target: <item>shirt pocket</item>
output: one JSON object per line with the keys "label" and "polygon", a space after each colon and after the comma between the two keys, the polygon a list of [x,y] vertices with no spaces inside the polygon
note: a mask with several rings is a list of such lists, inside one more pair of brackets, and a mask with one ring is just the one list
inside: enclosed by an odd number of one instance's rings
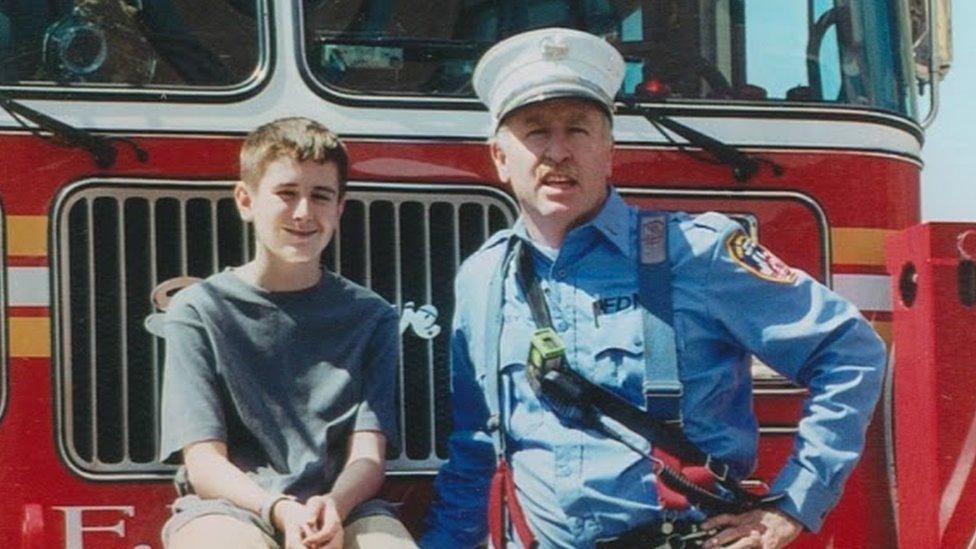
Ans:
{"label": "shirt pocket", "polygon": [[528,382],[526,375],[526,365],[532,336],[535,330],[533,326],[521,319],[507,319],[502,338],[500,352],[500,365],[505,386],[510,396],[510,401],[507,410],[507,434],[512,440],[520,441],[530,436],[538,430],[543,421],[544,407]]}
{"label": "shirt pocket", "polygon": [[644,364],[643,319],[639,311],[600,316],[599,327],[595,329],[591,339],[593,350],[593,370],[588,376],[594,382],[630,397],[639,397],[642,391]]}

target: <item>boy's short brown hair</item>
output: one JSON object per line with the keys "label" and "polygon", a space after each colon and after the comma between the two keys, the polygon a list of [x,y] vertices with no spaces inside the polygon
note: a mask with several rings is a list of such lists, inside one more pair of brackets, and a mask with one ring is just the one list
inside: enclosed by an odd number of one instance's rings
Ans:
{"label": "boy's short brown hair", "polygon": [[302,117],[290,117],[276,120],[258,127],[247,136],[240,152],[240,176],[242,181],[253,188],[260,180],[269,164],[279,158],[287,156],[297,161],[311,161],[321,164],[332,162],[336,165],[339,178],[339,197],[344,196],[348,174],[348,156],[345,146],[337,136],[325,126],[313,120]]}

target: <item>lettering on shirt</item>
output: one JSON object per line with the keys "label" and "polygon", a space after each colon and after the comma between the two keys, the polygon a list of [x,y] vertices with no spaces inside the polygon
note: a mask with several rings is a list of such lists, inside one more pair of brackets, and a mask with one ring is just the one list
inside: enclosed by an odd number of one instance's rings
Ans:
{"label": "lettering on shirt", "polygon": [[592,304],[594,320],[597,327],[599,327],[599,316],[622,312],[631,309],[636,309],[639,305],[639,295],[635,293],[633,294],[612,296],[595,299]]}

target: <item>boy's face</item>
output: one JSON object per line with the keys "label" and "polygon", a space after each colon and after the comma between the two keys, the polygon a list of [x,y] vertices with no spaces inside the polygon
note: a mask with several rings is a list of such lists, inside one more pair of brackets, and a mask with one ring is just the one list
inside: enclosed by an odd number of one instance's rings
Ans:
{"label": "boy's face", "polygon": [[344,201],[339,195],[339,173],[333,161],[322,164],[311,161],[300,162],[289,157],[281,157],[268,164],[261,179],[253,187],[240,182],[235,189],[235,197],[242,219],[253,223],[258,257],[264,255],[267,260],[288,263],[313,263],[317,266],[321,254],[332,238],[343,210]]}

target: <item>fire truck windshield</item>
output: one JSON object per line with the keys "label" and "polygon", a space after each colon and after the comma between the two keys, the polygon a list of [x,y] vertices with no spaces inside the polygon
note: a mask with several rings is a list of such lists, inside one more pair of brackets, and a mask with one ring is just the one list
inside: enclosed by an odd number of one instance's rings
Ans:
{"label": "fire truck windshield", "polygon": [[102,90],[139,87],[229,87],[242,84],[256,72],[262,42],[255,16],[260,4],[259,0],[212,0],[205,2],[190,0],[90,0],[67,2],[52,2],[32,0],[0,0],[0,85],[42,88],[92,86]]}
{"label": "fire truck windshield", "polygon": [[446,103],[473,96],[469,78],[480,54],[498,40],[525,30],[547,26],[573,27],[603,36],[620,50],[628,64],[622,92],[653,100],[681,102],[742,102],[769,105],[826,104],[878,109],[916,117],[907,11],[902,2],[867,0],[807,0],[799,3],[776,0],[722,0],[694,2],[663,0],[561,0],[433,1],[328,0],[304,4],[305,57],[310,71],[331,93],[377,99],[442,98]]}

